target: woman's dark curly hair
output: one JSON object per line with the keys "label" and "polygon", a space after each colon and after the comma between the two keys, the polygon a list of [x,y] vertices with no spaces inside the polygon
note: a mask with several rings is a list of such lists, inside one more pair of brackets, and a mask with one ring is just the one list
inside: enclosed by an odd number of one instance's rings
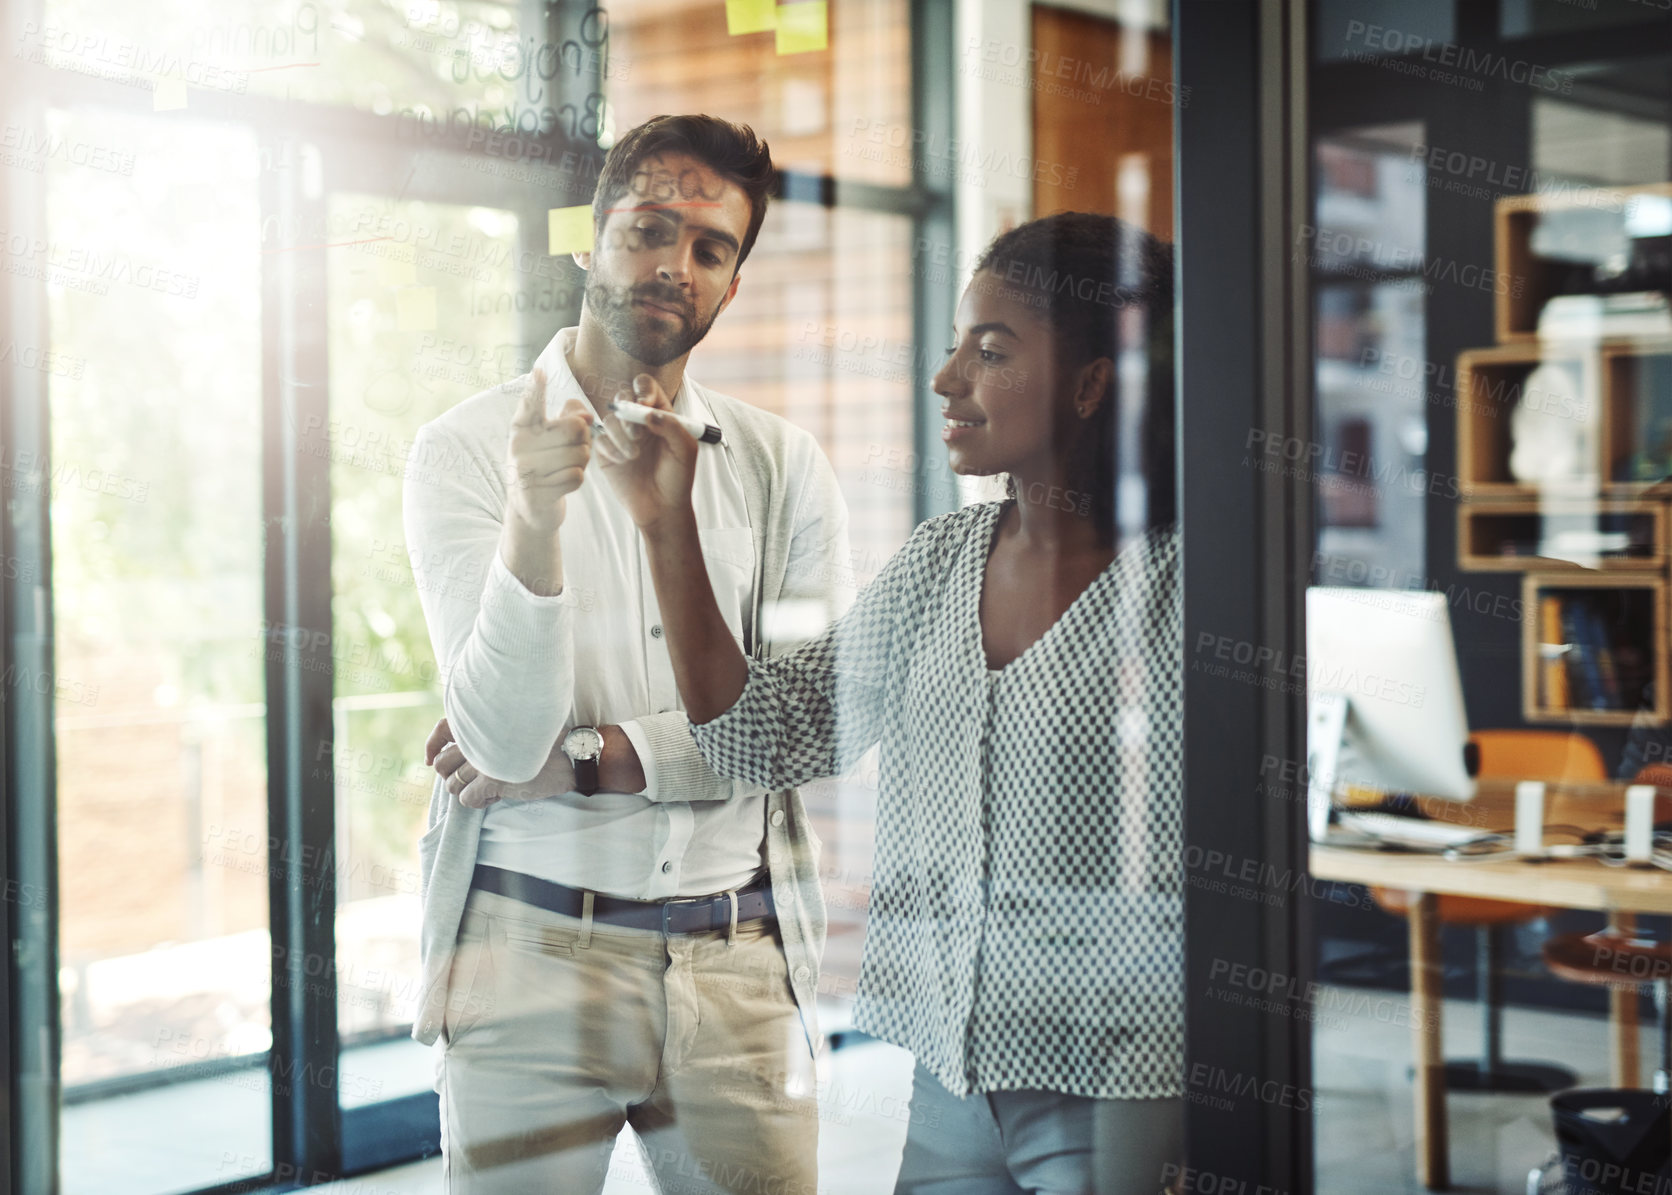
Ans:
{"label": "woman's dark curly hair", "polygon": [[[1166,527],[1176,520],[1173,340],[1173,248],[1135,225],[1104,214],[1066,212],[1031,221],[998,236],[975,263],[978,279],[984,271],[1001,284],[1027,293],[1053,331],[1064,367],[1074,370],[1101,356],[1115,365],[1109,395],[1087,422],[1086,435],[1075,440],[1071,488],[1090,496],[1091,513],[1103,535],[1114,536],[1121,425],[1138,434],[1146,504],[1144,524],[1151,529]],[[1141,395],[1123,396],[1119,384],[1122,350],[1139,350],[1147,364],[1147,383]]]}

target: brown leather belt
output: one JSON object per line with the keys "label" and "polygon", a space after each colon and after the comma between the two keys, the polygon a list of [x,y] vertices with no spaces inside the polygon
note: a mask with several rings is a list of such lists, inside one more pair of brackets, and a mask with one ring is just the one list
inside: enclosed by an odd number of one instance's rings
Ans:
{"label": "brown leather belt", "polygon": [[[728,930],[732,922],[732,902],[726,895],[677,899],[664,902],[646,902],[594,894],[592,916],[595,923],[673,933],[698,933]],[[479,863],[474,870],[471,886],[564,915],[581,918],[585,892],[528,875]],[[763,881],[735,892],[737,925],[776,915],[769,882]]]}

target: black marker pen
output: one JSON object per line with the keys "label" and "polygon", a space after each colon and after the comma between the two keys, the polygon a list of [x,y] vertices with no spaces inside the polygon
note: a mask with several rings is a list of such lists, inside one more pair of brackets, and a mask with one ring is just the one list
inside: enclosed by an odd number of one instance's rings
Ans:
{"label": "black marker pen", "polygon": [[[669,411],[662,411],[661,413],[678,422],[684,429],[701,443],[722,444],[722,431],[717,425]],[[619,398],[611,401],[611,410],[623,421],[642,425],[647,424],[650,415],[657,413],[657,409]]]}

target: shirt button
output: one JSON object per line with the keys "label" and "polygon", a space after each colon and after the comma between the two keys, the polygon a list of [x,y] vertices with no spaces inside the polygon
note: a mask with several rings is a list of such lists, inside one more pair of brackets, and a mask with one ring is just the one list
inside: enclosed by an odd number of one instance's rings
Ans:
{"label": "shirt button", "polygon": [[660,624],[652,625],[651,632],[652,637],[659,640],[663,635],[663,630]]}
{"label": "shirt button", "polygon": [[672,868],[671,861],[664,861],[661,866],[661,871],[664,873],[670,873]]}
{"label": "shirt button", "polygon": [[774,827],[781,827],[785,821],[785,813],[781,810],[774,810],[770,815],[769,822]]}
{"label": "shirt button", "polygon": [[805,966],[798,966],[794,972],[794,979],[798,982],[807,982],[811,976],[810,970]]}

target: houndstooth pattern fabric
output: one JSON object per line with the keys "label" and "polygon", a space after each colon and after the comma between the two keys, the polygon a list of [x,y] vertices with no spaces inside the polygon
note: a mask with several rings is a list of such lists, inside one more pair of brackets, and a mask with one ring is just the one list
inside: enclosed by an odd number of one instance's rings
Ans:
{"label": "houndstooth pattern fabric", "polygon": [[1183,1030],[1182,735],[1183,721],[1182,607],[1177,531],[1155,531],[1125,547],[1041,640],[1001,671],[987,669],[978,621],[982,577],[1003,503],[987,503],[927,521],[833,628],[791,656],[752,662],[740,700],[721,717],[691,729],[714,770],[777,788],[847,771],[872,744],[881,743],[876,862],[855,1025],[905,1048],[954,1094],[1039,1088],[1095,1098],[1160,1098],[1182,1094]]}

